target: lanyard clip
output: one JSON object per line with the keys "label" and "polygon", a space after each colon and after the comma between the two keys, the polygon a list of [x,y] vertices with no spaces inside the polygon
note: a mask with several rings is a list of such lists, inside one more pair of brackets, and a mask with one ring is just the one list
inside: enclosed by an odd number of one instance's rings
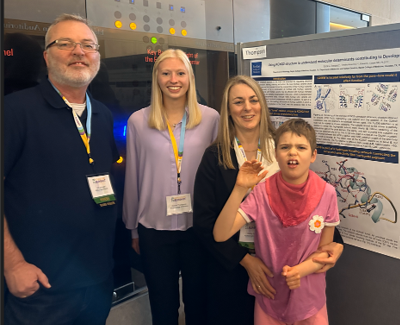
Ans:
{"label": "lanyard clip", "polygon": [[180,186],[181,182],[180,173],[177,173],[177,181]]}
{"label": "lanyard clip", "polygon": [[177,178],[178,190],[178,194],[181,194],[180,188],[181,182],[180,173],[177,173]]}

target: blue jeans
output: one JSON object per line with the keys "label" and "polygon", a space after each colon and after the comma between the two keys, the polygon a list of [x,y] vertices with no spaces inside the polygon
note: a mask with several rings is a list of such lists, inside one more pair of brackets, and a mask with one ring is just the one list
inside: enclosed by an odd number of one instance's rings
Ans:
{"label": "blue jeans", "polygon": [[104,325],[108,316],[111,306],[113,287],[113,279],[111,274],[106,281],[92,286],[65,291],[55,292],[50,291],[42,287],[32,295],[25,298],[18,298],[9,293],[6,302],[4,314],[5,325]]}

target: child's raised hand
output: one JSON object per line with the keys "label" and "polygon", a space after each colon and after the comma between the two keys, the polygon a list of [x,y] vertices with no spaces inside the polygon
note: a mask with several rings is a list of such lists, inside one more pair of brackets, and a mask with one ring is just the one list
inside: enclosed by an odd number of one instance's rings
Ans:
{"label": "child's raised hand", "polygon": [[282,276],[284,276],[286,278],[286,282],[290,290],[291,289],[292,290],[300,287],[300,281],[301,277],[299,272],[295,265],[293,268],[287,265],[283,267]]}
{"label": "child's raised hand", "polygon": [[236,185],[240,186],[247,189],[252,187],[262,180],[266,175],[269,171],[265,170],[259,175],[259,174],[263,169],[262,165],[261,167],[261,161],[260,163],[257,159],[249,161],[245,161],[241,167],[240,167],[236,182]]}

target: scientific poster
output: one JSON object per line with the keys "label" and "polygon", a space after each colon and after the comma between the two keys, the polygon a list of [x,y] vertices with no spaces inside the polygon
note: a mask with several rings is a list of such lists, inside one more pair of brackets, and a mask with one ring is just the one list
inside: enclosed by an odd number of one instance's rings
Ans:
{"label": "scientific poster", "polygon": [[335,188],[337,196],[341,223],[338,227],[346,243],[389,256],[400,258],[399,240],[400,236],[400,225],[397,219],[397,209],[400,209],[400,192],[398,188],[400,181],[399,154],[399,129],[400,101],[398,95],[400,84],[400,48],[391,49],[274,59],[255,60],[251,62],[251,75],[260,85],[264,92],[276,128],[288,118],[300,117],[307,119],[316,129],[318,154],[316,162],[310,166],[316,173]]}

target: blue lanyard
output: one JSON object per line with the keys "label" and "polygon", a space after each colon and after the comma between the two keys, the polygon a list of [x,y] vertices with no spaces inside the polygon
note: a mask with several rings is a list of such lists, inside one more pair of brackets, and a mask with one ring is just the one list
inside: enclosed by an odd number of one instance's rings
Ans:
{"label": "blue lanyard", "polygon": [[185,113],[183,117],[182,122],[181,132],[179,148],[178,153],[182,160],[183,152],[184,140],[185,136],[186,126],[186,117],[187,115],[185,110]]}
{"label": "blue lanyard", "polygon": [[67,105],[67,106],[71,108],[71,109],[76,126],[83,142],[86,148],[88,156],[89,156],[89,163],[93,165],[94,161],[91,156],[90,146],[91,128],[91,124],[92,112],[91,101],[86,91],[86,105],[87,109],[86,132],[81,123],[80,119],[74,110],[69,102],[53,84],[49,81],[53,87],[62,98]]}

